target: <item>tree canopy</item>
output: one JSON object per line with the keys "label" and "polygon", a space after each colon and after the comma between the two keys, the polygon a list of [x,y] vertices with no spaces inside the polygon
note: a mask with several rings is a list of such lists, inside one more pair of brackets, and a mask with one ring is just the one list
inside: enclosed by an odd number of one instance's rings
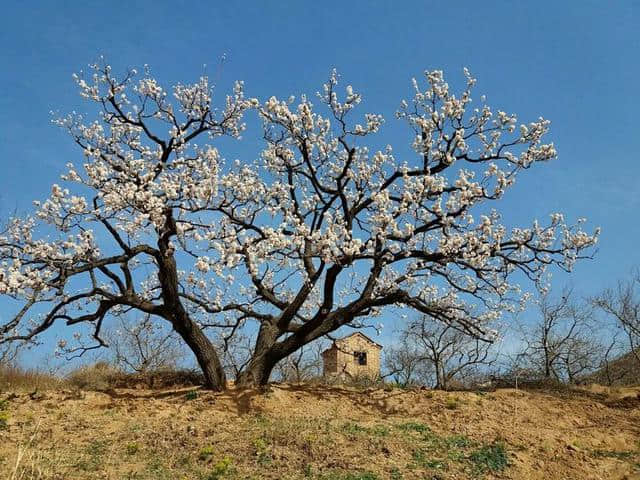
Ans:
{"label": "tree canopy", "polygon": [[[390,305],[416,310],[479,338],[491,339],[491,325],[503,312],[519,308],[527,296],[518,283],[523,277],[538,282],[550,265],[570,270],[576,260],[589,255],[599,235],[567,223],[560,212],[521,228],[506,228],[496,207],[519,173],[557,156],[554,145],[545,141],[550,122],[542,118],[519,126],[516,115],[492,110],[483,100],[471,102],[475,79],[465,70],[466,88],[453,94],[441,71],[427,71],[421,80],[413,80],[414,98],[402,102],[394,116],[409,127],[414,154],[398,159],[391,145],[375,150],[384,131],[382,115],[356,112],[363,98],[349,85],[342,89],[335,71],[314,100],[308,97],[260,100],[246,97],[242,81],[216,106],[209,78],[164,89],[147,69],[116,76],[109,66],[95,64],[89,76],[75,76],[82,97],[98,106],[100,113],[92,122],[75,113],[56,120],[82,151],[85,160],[69,163],[67,172],[30,216],[11,218],[0,238],[0,294],[14,298],[17,313],[0,327],[0,342],[30,341],[56,323],[91,326],[92,342],[63,344],[70,352],[103,346],[102,327],[109,318],[131,312],[168,322],[194,353],[210,388],[224,389],[225,376],[220,359],[225,344],[243,331],[253,332],[251,358],[236,380],[243,385],[266,383],[275,364],[307,344],[346,325],[360,325]],[[216,146],[221,136],[239,139],[254,134],[263,145],[260,158],[226,162]],[[246,129],[243,116],[256,113],[264,125],[259,135]]]}

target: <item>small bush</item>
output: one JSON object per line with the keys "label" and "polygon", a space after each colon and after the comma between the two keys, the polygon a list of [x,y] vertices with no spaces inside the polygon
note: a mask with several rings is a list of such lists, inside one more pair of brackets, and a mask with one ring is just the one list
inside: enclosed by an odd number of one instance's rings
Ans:
{"label": "small bush", "polygon": [[67,379],[74,387],[85,390],[94,390],[98,391],[112,389],[119,372],[106,362],[98,362],[92,365],[83,366],[74,370],[68,374]]}
{"label": "small bush", "polygon": [[458,408],[459,407],[459,403],[457,398],[453,397],[450,397],[446,399],[445,408],[449,409],[450,410],[454,410]]}
{"label": "small bush", "polygon": [[363,390],[373,388],[384,388],[385,384],[381,378],[377,376],[372,377],[371,375],[358,375],[344,379],[341,383],[347,386],[353,387],[359,390]]}
{"label": "small bush", "polygon": [[203,375],[195,370],[170,370],[166,369],[135,373],[124,372],[105,362],[98,362],[94,364],[81,367],[71,372],[67,377],[68,382],[73,386],[80,389],[101,391],[116,388],[170,388],[198,386],[203,384]]}
{"label": "small bush", "polygon": [[190,391],[185,394],[185,399],[188,400],[194,400],[198,398],[198,392],[194,390],[195,391]]}

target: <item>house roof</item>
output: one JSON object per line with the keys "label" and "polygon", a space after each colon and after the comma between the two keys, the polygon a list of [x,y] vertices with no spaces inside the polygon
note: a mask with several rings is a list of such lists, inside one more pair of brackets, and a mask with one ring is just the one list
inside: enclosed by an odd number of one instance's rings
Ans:
{"label": "house roof", "polygon": [[384,348],[383,346],[374,341],[370,338],[362,333],[358,331],[351,334],[341,338],[334,341],[331,347],[321,353],[323,355],[333,349],[337,348],[336,343],[341,343],[346,340],[354,336],[361,336],[370,343],[380,349]]}

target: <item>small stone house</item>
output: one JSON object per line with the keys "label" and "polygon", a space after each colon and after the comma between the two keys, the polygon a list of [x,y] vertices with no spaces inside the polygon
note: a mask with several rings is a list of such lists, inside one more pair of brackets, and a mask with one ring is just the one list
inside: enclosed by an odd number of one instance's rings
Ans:
{"label": "small stone house", "polygon": [[323,363],[324,366],[323,371],[324,376],[337,376],[354,378],[364,376],[372,378],[376,378],[380,376],[380,353],[383,347],[378,344],[365,335],[359,332],[356,332],[348,336],[334,341],[331,347],[322,353]]}

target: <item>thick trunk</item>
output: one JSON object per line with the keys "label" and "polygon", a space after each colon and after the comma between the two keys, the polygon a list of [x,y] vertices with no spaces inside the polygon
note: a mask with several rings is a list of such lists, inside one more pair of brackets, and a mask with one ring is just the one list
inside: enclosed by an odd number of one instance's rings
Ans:
{"label": "thick trunk", "polygon": [[226,389],[226,381],[225,374],[214,347],[198,325],[192,320],[181,302],[177,267],[173,248],[170,242],[171,236],[176,234],[176,226],[170,208],[166,212],[165,224],[160,232],[158,247],[161,253],[157,258],[158,266],[158,279],[162,288],[165,312],[164,317],[171,322],[175,331],[179,334],[195,355],[205,377],[205,387],[220,391]]}
{"label": "thick trunk", "polygon": [[269,381],[273,369],[279,360],[277,360],[267,355],[260,355],[253,358],[249,364],[238,376],[236,380],[236,385],[243,388],[252,388],[265,386]]}
{"label": "thick trunk", "polygon": [[189,347],[194,354],[203,373],[205,380],[205,386],[210,389],[220,391],[226,389],[226,377],[218,356],[211,342],[197,325],[189,318],[185,318],[180,321],[174,321],[174,328]]}
{"label": "thick trunk", "polygon": [[236,385],[244,388],[259,387],[266,385],[276,364],[283,358],[294,351],[289,352],[285,352],[281,349],[275,350],[276,342],[278,335],[278,331],[275,326],[267,323],[263,323],[260,328],[251,360],[244,370],[236,377]]}

